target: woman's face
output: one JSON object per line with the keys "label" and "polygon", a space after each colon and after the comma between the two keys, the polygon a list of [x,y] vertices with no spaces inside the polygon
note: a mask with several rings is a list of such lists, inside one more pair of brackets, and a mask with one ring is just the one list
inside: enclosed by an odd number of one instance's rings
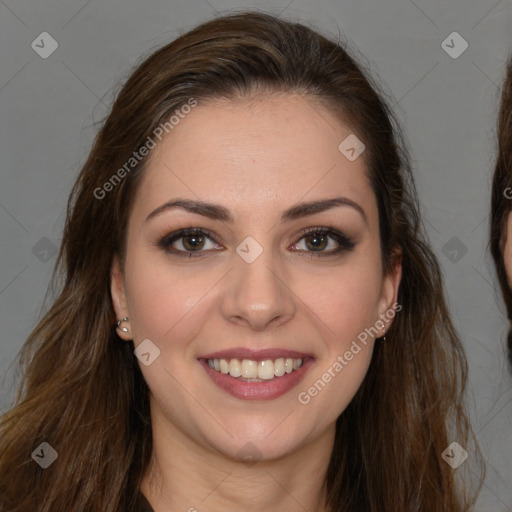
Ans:
{"label": "woman's face", "polygon": [[[368,181],[364,160],[348,147],[344,155],[338,147],[352,132],[327,111],[302,96],[288,94],[252,100],[217,101],[195,107],[153,151],[138,189],[128,223],[125,266],[121,270],[116,260],[113,265],[112,290],[117,317],[130,317],[130,338],[142,354],[140,366],[151,392],[152,424],[201,448],[239,459],[251,450],[263,459],[276,458],[324,438],[332,442],[335,420],[349,404],[365,377],[371,358],[375,335],[381,337],[392,315],[384,316],[395,302],[400,276],[400,263],[389,277],[382,274],[377,203]],[[183,235],[178,230],[200,230]],[[172,206],[179,199],[183,206]]]}

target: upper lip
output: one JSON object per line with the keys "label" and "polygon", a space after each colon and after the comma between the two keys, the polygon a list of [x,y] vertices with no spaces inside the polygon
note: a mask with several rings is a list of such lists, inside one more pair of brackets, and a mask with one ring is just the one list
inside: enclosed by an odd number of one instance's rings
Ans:
{"label": "upper lip", "polygon": [[313,358],[312,354],[292,350],[276,348],[258,349],[258,350],[241,347],[237,347],[235,348],[227,349],[206,354],[199,357],[198,359],[240,359],[257,360],[255,361],[281,358],[304,359],[309,357]]}

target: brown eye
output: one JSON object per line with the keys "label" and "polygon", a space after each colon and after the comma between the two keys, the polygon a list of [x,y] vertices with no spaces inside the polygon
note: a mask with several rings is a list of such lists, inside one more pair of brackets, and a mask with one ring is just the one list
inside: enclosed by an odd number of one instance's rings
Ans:
{"label": "brown eye", "polygon": [[328,243],[328,237],[322,234],[314,234],[312,235],[308,235],[305,237],[306,245],[309,248],[314,251],[321,251],[327,247]]}
{"label": "brown eye", "polygon": [[181,238],[183,247],[187,250],[194,251],[199,250],[203,248],[205,243],[205,237],[198,235],[188,235]]}
{"label": "brown eye", "polygon": [[193,257],[194,256],[200,256],[207,252],[221,248],[209,233],[204,230],[197,228],[191,229],[183,229],[165,236],[157,244],[167,252],[181,256]]}
{"label": "brown eye", "polygon": [[302,252],[308,253],[312,256],[333,256],[351,250],[355,247],[355,243],[342,233],[332,228],[322,227],[317,228],[310,228],[304,231],[301,235],[298,242],[293,245],[293,249]]}

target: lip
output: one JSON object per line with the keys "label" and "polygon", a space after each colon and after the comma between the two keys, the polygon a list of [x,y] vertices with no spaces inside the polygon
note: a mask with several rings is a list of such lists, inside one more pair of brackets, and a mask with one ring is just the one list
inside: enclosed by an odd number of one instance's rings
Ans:
{"label": "lip", "polygon": [[[254,359],[252,360],[272,359],[279,357],[301,358],[305,359],[300,369],[268,381],[256,382],[248,382],[232,377],[228,374],[224,374],[213,369],[208,364],[207,359],[237,358],[231,354],[242,352],[229,351],[230,356],[226,357],[218,354],[227,354],[227,351],[211,354],[207,357],[198,359],[199,362],[213,382],[222,390],[239,399],[248,400],[268,400],[275,399],[287,393],[297,386],[314,363],[313,357],[302,355],[290,355],[300,353],[289,351],[277,351],[273,349],[267,351],[248,351],[252,354],[248,357],[240,356],[240,359]],[[247,350],[243,349],[243,354],[248,354]],[[267,355],[277,353],[277,356]],[[259,355],[256,359],[255,354]]]}

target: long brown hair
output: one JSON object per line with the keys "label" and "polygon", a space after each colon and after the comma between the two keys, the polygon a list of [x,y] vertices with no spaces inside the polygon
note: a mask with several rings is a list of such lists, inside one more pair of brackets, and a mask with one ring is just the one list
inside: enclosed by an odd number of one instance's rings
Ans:
{"label": "long brown hair", "polygon": [[[119,93],[73,189],[56,270],[63,279],[60,295],[25,343],[19,356],[22,381],[13,408],[1,419],[0,492],[4,512],[124,512],[133,510],[138,489],[152,450],[147,388],[129,343],[121,343],[114,330],[115,319],[110,294],[110,268],[114,254],[123,255],[127,216],[146,157],[104,193],[98,192],[163,123],[189,100],[242,97],[258,91],[297,92],[317,101],[349,125],[366,146],[364,156],[378,205],[383,268],[387,272],[391,269],[393,250],[400,248],[403,255],[403,273],[398,298],[401,308],[383,342],[377,343],[368,373],[352,402],[337,420],[335,442],[325,483],[330,511],[460,512],[468,510],[475,497],[455,477],[454,471],[441,456],[453,440],[468,450],[475,461],[479,453],[462,401],[468,373],[464,352],[448,314],[439,265],[427,243],[420,220],[414,182],[400,130],[376,85],[349,55],[346,45],[329,40],[306,26],[261,13],[248,12],[217,18],[197,27],[150,55],[133,73]],[[58,452],[57,462],[43,470],[31,458],[31,452],[46,441]],[[467,463],[456,471],[467,471]]]}
{"label": "long brown hair", "polygon": [[[507,233],[507,222],[508,214],[512,209],[512,58],[508,61],[506,75],[502,90],[497,130],[498,142],[498,151],[492,188],[490,250],[496,266],[498,278],[504,299],[508,319],[512,324],[512,290],[507,278],[504,260],[504,251]],[[508,333],[507,341],[509,362],[512,366],[512,326]]]}

